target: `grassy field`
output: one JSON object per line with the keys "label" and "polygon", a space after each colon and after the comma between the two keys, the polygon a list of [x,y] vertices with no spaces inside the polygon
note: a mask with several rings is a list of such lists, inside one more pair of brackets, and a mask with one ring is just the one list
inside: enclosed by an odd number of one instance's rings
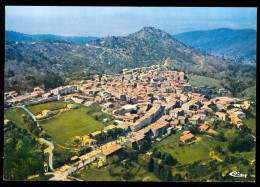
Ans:
{"label": "grassy field", "polygon": [[41,121],[39,123],[44,129],[52,138],[52,142],[54,143],[55,149],[57,152],[61,153],[61,158],[66,158],[71,151],[75,151],[75,148],[71,147],[67,145],[73,137],[87,135],[95,131],[103,129],[104,125],[102,122],[97,121],[90,116],[85,113],[90,109],[86,107],[79,107],[76,109],[68,110],[61,113],[49,119]]}
{"label": "grassy field", "polygon": [[25,111],[21,108],[14,108],[12,109],[8,109],[4,111],[4,119],[8,119],[12,121],[19,127],[23,129],[27,129],[28,131],[28,127],[27,124],[25,124],[22,117],[20,116],[24,114],[25,115],[29,118],[30,118],[30,117],[26,111]]}
{"label": "grassy field", "polygon": [[[256,132],[256,118],[249,118],[247,119],[245,118],[242,120],[244,124],[248,126],[250,129],[251,127],[251,129],[255,134]],[[252,112],[252,114],[256,116],[256,109],[253,109]]]}
{"label": "grassy field", "polygon": [[[109,167],[113,167],[110,165],[102,168],[98,168],[94,166],[89,167],[88,169],[84,169],[80,174],[82,176],[78,177],[78,178],[85,181],[120,181],[120,177],[118,176],[110,176],[108,169]],[[131,171],[134,175],[134,178],[129,181],[160,181],[153,173],[149,172],[143,168],[143,167],[138,164],[134,162],[132,162],[133,166],[131,170]],[[115,166],[114,171],[118,173],[121,173],[122,167],[120,164],[119,166]]]}
{"label": "grassy field", "polygon": [[170,136],[159,142],[154,143],[153,147],[157,148],[161,151],[170,153],[173,157],[177,159],[180,164],[184,164],[193,163],[194,161],[201,160],[206,160],[210,158],[209,155],[210,150],[216,146],[216,145],[220,145],[225,151],[227,148],[227,142],[220,142],[216,140],[212,137],[207,135],[199,135],[195,136],[195,137],[200,140],[193,144],[189,145],[185,145],[181,148],[178,144],[182,131],[178,131],[177,133]]}
{"label": "grassy field", "polygon": [[241,95],[245,96],[242,98],[251,99],[255,100],[256,96],[256,86],[252,86],[254,87],[250,87],[244,90],[241,94]]}
{"label": "grassy field", "polygon": [[256,119],[254,118],[250,118],[248,119],[243,119],[243,123],[249,127],[250,129],[251,127],[251,129],[255,134],[256,132]]}
{"label": "grassy field", "polygon": [[[220,81],[212,78],[196,75],[192,75],[192,76],[189,81],[189,83],[193,86],[203,86],[214,87],[221,88]],[[187,76],[190,77],[190,75]]]}
{"label": "grassy field", "polygon": [[109,171],[108,173],[108,168],[109,166],[103,168],[99,168],[92,166],[88,169],[85,169],[81,172],[81,176],[79,177],[78,178],[85,181],[117,181],[118,179],[118,177],[114,177],[110,176]]}
{"label": "grassy field", "polygon": [[66,107],[69,102],[61,101],[52,101],[54,102],[50,102],[36,105],[30,106],[25,107],[30,110],[34,115],[38,115],[39,114],[44,110],[55,110],[60,109]]}
{"label": "grassy field", "polygon": [[89,110],[88,109],[84,107],[76,109],[70,110],[65,111],[60,114],[59,114],[48,120],[43,121],[40,123],[46,131],[52,138],[53,140],[62,145],[65,145],[65,142],[69,139],[73,137],[78,136],[88,135],[88,134],[98,130],[102,130],[104,126],[103,123],[97,121],[85,113]]}

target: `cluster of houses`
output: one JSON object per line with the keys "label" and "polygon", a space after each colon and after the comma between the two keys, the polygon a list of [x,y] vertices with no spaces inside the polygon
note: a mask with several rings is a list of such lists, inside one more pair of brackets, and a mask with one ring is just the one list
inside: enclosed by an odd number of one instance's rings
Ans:
{"label": "cluster of houses", "polygon": [[[126,131],[128,130],[132,131],[125,144],[126,146],[131,147],[135,144],[141,147],[146,141],[155,140],[161,137],[167,137],[173,130],[182,130],[185,126],[192,125],[200,125],[201,130],[208,130],[207,122],[217,119],[222,120],[229,120],[239,126],[242,124],[242,118],[246,117],[241,109],[250,107],[250,103],[245,101],[240,104],[233,104],[238,103],[239,99],[223,96],[214,98],[210,100],[206,99],[202,94],[192,92],[192,87],[186,80],[184,72],[172,71],[165,71],[161,65],[151,65],[153,66],[130,69],[123,69],[123,74],[119,75],[111,75],[103,74],[102,76],[96,75],[90,80],[83,80],[73,85],[62,86],[54,89],[46,93],[39,88],[35,88],[29,95],[33,95],[32,93],[48,96],[52,95],[58,98],[62,98],[66,101],[73,101],[76,103],[83,104],[90,101],[98,103],[105,109],[115,116],[117,120],[115,125],[105,127],[104,131],[115,128],[121,128]],[[92,138],[86,137],[82,138],[82,146],[89,145],[91,146],[96,144],[95,137],[102,131],[92,132]],[[181,136],[180,140],[186,143],[195,139],[194,134],[188,133]],[[102,159],[106,156],[121,149],[121,144],[104,151]],[[5,94],[5,99],[13,99],[19,97],[13,92],[9,92]],[[210,106],[215,104],[219,111],[215,113]],[[209,117],[208,112],[215,114],[215,118]],[[126,111],[118,115],[116,115],[117,111]]]}

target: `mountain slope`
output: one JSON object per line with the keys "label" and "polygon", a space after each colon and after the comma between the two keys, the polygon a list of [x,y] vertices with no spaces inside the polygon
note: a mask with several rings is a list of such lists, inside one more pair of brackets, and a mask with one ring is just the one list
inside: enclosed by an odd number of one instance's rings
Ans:
{"label": "mountain slope", "polygon": [[174,35],[175,38],[184,43],[190,46],[204,51],[210,54],[220,56],[224,55],[224,57],[234,61],[241,62],[245,62],[249,61],[256,62],[256,30],[250,29],[236,30],[223,28],[221,29],[217,29],[205,31],[195,31],[178,34]]}
{"label": "mountain slope", "polygon": [[19,43],[6,41],[5,50],[5,71],[5,90],[30,90],[34,85],[39,85],[48,89],[56,84],[47,85],[45,81],[46,77],[50,77],[53,72],[57,79],[60,77],[65,81],[69,81],[75,79],[82,79],[96,73],[120,73],[123,68],[132,68],[144,66],[148,66],[154,64],[161,64],[171,69],[175,68],[186,73],[192,73],[224,80],[228,76],[245,81],[251,77],[255,77],[255,67],[251,66],[245,66],[217,59],[211,56],[206,55],[193,49],[178,41],[169,34],[161,30],[150,27],[146,27],[141,30],[125,37],[107,37],[96,40],[87,44],[77,44],[54,40],[44,40],[33,43]]}
{"label": "mountain slope", "polygon": [[36,41],[49,39],[54,40],[60,40],[70,42],[77,43],[81,44],[90,42],[95,40],[99,38],[97,37],[87,37],[61,36],[53,35],[49,34],[33,35],[25,34],[13,31],[10,31],[6,30],[5,33],[5,39],[9,41],[26,42],[36,42]]}

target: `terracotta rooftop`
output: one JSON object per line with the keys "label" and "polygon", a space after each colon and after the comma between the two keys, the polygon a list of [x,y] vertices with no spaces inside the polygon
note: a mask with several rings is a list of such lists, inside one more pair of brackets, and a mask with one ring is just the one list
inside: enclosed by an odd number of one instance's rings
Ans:
{"label": "terracotta rooftop", "polygon": [[184,135],[180,137],[180,140],[183,141],[196,137],[191,133]]}
{"label": "terracotta rooftop", "polygon": [[114,145],[102,151],[103,154],[107,156],[116,151],[120,149],[121,149],[121,145],[117,144],[115,145]]}

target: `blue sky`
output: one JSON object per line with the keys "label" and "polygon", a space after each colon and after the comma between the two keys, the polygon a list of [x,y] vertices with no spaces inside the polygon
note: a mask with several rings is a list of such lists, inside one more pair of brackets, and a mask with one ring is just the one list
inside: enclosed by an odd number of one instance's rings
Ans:
{"label": "blue sky", "polygon": [[43,6],[6,6],[5,19],[5,30],[11,30],[28,34],[51,34],[69,36],[69,35],[78,36],[97,36],[101,37],[108,36],[124,36],[137,31],[146,26],[152,26],[156,28],[161,29],[171,34],[175,34],[195,30],[206,30],[220,28],[242,29],[247,28],[252,29],[256,29],[257,21],[257,8],[243,8],[238,7],[234,8],[229,7],[225,8],[217,7],[206,8],[208,7],[89,7]]}

